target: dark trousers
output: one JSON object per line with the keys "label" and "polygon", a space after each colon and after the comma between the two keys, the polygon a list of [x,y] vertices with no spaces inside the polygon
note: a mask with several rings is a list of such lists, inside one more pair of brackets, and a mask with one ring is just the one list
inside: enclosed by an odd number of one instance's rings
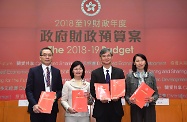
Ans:
{"label": "dark trousers", "polygon": [[30,116],[30,121],[33,122],[56,122],[57,113],[48,114],[42,113],[31,113]]}
{"label": "dark trousers", "polygon": [[156,116],[155,105],[149,105],[149,107],[143,107],[142,109],[140,108],[136,105],[131,105],[130,109],[131,115],[131,122],[156,122]]}
{"label": "dark trousers", "polygon": [[121,122],[122,118],[122,116],[120,116],[116,113],[114,108],[112,104],[110,103],[108,104],[107,102],[104,110],[104,114],[103,112],[102,116],[96,118],[96,122]]}
{"label": "dark trousers", "polygon": [[115,115],[111,116],[107,115],[104,115],[98,118],[96,118],[96,122],[121,122],[122,117],[116,116]]}

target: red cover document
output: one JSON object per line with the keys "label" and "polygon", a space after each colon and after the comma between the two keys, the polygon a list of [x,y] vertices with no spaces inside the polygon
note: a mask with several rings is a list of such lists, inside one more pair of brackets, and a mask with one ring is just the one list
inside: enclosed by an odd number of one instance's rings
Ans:
{"label": "red cover document", "polygon": [[116,98],[117,98],[125,96],[125,79],[114,79],[110,81],[110,85],[111,95],[111,99]]}
{"label": "red cover document", "polygon": [[110,101],[111,100],[110,97],[111,99],[109,89],[109,84],[106,84],[96,83],[94,84],[96,93],[96,98],[102,100],[109,100]]}
{"label": "red cover document", "polygon": [[133,94],[130,98],[130,99],[135,98],[136,99],[136,103],[140,108],[144,108],[143,107],[145,104],[145,98],[147,97],[151,97],[154,92],[155,91],[146,84],[147,83],[142,82],[140,85]]}
{"label": "red cover document", "polygon": [[87,97],[84,95],[84,93],[85,95],[84,90],[72,90],[72,108],[73,108],[78,112],[87,112],[88,111],[87,102]]}
{"label": "red cover document", "polygon": [[39,99],[38,104],[42,109],[42,113],[51,113],[52,108],[54,101],[54,100],[56,97],[56,92],[48,92],[42,91]]}

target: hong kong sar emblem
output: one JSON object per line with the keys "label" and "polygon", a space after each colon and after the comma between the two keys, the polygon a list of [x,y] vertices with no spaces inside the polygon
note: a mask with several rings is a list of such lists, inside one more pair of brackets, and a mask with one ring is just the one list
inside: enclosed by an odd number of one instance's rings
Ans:
{"label": "hong kong sar emblem", "polygon": [[83,0],[81,5],[81,9],[84,14],[88,16],[94,16],[98,14],[99,13],[101,9],[101,5],[99,1],[100,0]]}

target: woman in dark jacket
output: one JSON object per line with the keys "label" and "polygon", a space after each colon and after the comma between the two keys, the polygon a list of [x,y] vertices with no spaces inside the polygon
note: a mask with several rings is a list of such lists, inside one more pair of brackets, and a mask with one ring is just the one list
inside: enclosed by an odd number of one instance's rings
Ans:
{"label": "woman in dark jacket", "polygon": [[[148,65],[147,58],[142,54],[135,54],[135,56],[133,58],[132,68],[132,72],[128,74],[127,73],[126,82],[126,93],[125,98],[128,103],[129,105],[130,103],[131,121],[132,122],[156,122],[156,114],[155,107],[156,101],[158,98],[159,97],[157,88],[156,81],[155,77],[153,73],[148,71]],[[142,82],[144,82],[155,91],[151,97],[144,98],[146,103],[143,108],[140,108],[140,107],[136,105],[136,99],[132,99],[130,98],[131,96],[139,86]]]}

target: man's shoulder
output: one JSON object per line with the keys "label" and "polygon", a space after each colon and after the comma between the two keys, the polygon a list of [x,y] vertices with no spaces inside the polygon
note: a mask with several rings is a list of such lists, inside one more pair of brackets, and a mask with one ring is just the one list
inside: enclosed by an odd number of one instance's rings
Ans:
{"label": "man's shoulder", "polygon": [[100,67],[95,69],[91,72],[97,72],[103,69],[101,68],[103,67]]}
{"label": "man's shoulder", "polygon": [[35,66],[30,68],[28,72],[29,73],[30,73],[33,74],[31,73],[38,74],[40,72],[41,73],[42,72],[42,68],[40,64],[39,66]]}
{"label": "man's shoulder", "polygon": [[121,68],[115,67],[112,66],[112,70],[123,71]]}
{"label": "man's shoulder", "polygon": [[97,68],[93,70],[92,69],[92,74],[95,73],[97,74],[98,73],[104,69],[102,67],[98,67],[100,68]]}
{"label": "man's shoulder", "polygon": [[51,68],[57,70],[61,70],[53,66],[51,66]]}
{"label": "man's shoulder", "polygon": [[32,67],[29,69],[35,70],[41,68],[41,65],[36,66]]}

